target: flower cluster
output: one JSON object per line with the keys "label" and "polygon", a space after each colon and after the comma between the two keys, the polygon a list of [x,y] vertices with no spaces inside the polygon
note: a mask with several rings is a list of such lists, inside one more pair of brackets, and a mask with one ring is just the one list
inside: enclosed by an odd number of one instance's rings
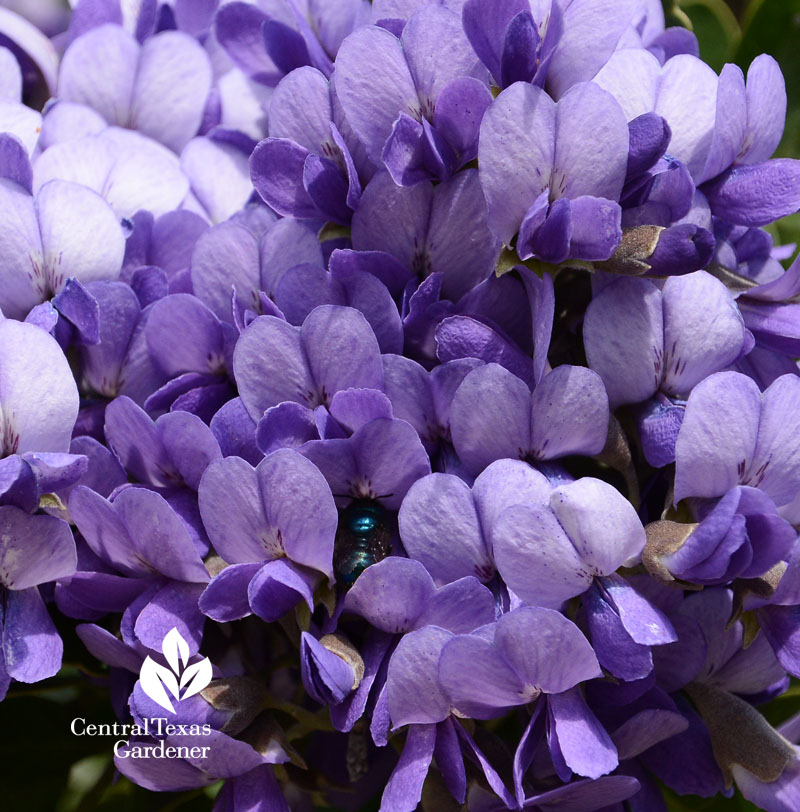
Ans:
{"label": "flower cluster", "polygon": [[[769,55],[717,74],[700,59],[693,34],[665,26],[659,0],[260,0],[256,2],[80,0],[63,32],[50,37],[11,10],[0,11],[0,690],[54,676],[63,658],[56,612],[107,669],[105,682],[119,720],[143,732],[115,755],[119,771],[151,791],[192,789],[222,782],[216,812],[308,810],[314,801],[352,810],[381,795],[381,812],[435,809],[663,811],[662,789],[707,797],[739,791],[770,812],[800,809],[800,722],[773,729],[757,710],[800,675],[800,265],[763,228],[800,208],[800,161],[771,158],[783,133],[786,97],[781,71]],[[214,679],[175,702],[168,729],[147,724],[165,713],[138,678],[167,670],[162,641],[179,639],[184,667]]]}

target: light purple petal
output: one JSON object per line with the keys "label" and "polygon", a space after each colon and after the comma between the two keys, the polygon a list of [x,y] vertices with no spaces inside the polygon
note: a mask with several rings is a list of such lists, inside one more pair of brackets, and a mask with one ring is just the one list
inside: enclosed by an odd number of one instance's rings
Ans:
{"label": "light purple petal", "polygon": [[556,135],[550,195],[573,198],[583,195],[603,197],[616,202],[619,198],[626,177],[629,140],[627,123],[623,111],[613,96],[589,81],[572,87],[559,101],[556,110]]}
{"label": "light purple petal", "polygon": [[780,142],[784,128],[787,102],[785,83],[779,66],[773,57],[767,54],[761,54],[755,58],[748,69],[746,89],[747,101],[747,124],[745,138],[737,159],[737,163],[748,164],[759,163],[770,158]]}
{"label": "light purple petal", "polygon": [[454,707],[460,712],[473,718],[488,719],[496,717],[502,709],[527,703],[536,694],[526,695],[523,682],[501,656],[492,644],[474,635],[460,635],[445,645],[440,658],[438,676],[439,682]]}
{"label": "light purple petal", "polygon": [[217,373],[224,368],[225,357],[224,348],[225,341],[222,324],[210,310],[191,294],[176,292],[158,301],[152,306],[145,330],[148,348],[154,362],[171,378],[187,372]]}
{"label": "light purple petal", "polygon": [[34,586],[74,574],[77,561],[75,546],[68,525],[60,519],[45,515],[31,515],[13,506],[0,506],[0,581],[9,590],[25,590]]}
{"label": "light purple petal", "polygon": [[634,507],[616,488],[601,480],[590,477],[585,477],[569,484],[558,487],[551,494],[550,507],[583,561],[597,575],[608,575],[624,564],[629,566],[638,560],[645,543],[644,529]]}
{"label": "light purple petal", "polygon": [[303,66],[288,74],[280,81],[271,98],[269,109],[269,133],[270,137],[290,139],[312,153],[322,154],[322,145],[331,142],[330,124],[332,117],[329,82],[319,70],[310,66]]}
{"label": "light purple petal", "polygon": [[59,73],[58,96],[65,101],[83,104],[99,112],[110,125],[127,126],[130,120],[131,104],[139,59],[140,47],[134,38],[119,25],[107,24],[95,28],[74,40],[64,54]]}
{"label": "light purple petal", "polygon": [[534,391],[531,406],[531,438],[530,445],[533,455],[539,459],[552,459],[570,454],[594,455],[600,453],[605,445],[608,428],[608,399],[600,375],[583,367],[562,365],[544,376]]}
{"label": "light purple petal", "polygon": [[630,0],[574,0],[564,10],[563,31],[555,50],[548,71],[548,85],[556,98],[562,96],[569,87],[580,81],[591,79],[609,58],[633,17],[636,4]]}
{"label": "light purple petal", "polygon": [[196,133],[200,126],[212,78],[210,62],[202,46],[192,37],[180,31],[163,31],[147,39],[142,46],[131,100],[130,123],[132,127],[164,144],[178,153]]}
{"label": "light purple petal", "polygon": [[[555,694],[568,690],[580,682],[600,676],[602,672],[591,646],[575,624],[556,611],[538,607],[524,607],[503,615],[497,624],[495,635],[495,647],[524,683],[533,686],[546,693]],[[551,656],[556,649],[560,652],[558,657]]]}
{"label": "light purple petal", "polygon": [[479,146],[480,179],[488,206],[490,228],[508,246],[517,232],[529,207],[550,184],[550,177],[555,155],[556,107],[551,98],[541,89],[526,83],[516,83],[501,93],[484,116],[481,126]]}
{"label": "light purple petal", "polygon": [[375,175],[364,190],[358,210],[354,214],[352,225],[352,238],[353,248],[360,252],[367,251],[381,251],[396,257],[405,268],[419,270],[414,266],[420,262],[418,255],[427,237],[430,214],[434,196],[433,184],[420,183],[412,187],[397,187],[388,172],[382,172]]}
{"label": "light purple petal", "polygon": [[620,576],[613,574],[599,580],[605,591],[605,597],[610,600],[620,617],[622,624],[635,642],[644,645],[663,645],[676,642],[678,637],[671,623],[662,611]]}
{"label": "light purple petal", "polygon": [[741,482],[755,451],[761,411],[761,398],[757,385],[749,378],[736,372],[721,372],[710,376],[694,388],[688,402],[676,445],[675,504],[687,496],[708,497],[721,496]]}
{"label": "light purple petal", "polygon": [[454,79],[473,73],[478,65],[478,60],[464,33],[459,15],[439,5],[424,6],[411,17],[403,31],[401,41],[411,74],[422,104],[423,114],[430,118],[439,95],[444,86]]}
{"label": "light purple petal", "polygon": [[62,289],[68,276],[86,283],[99,279],[115,279],[119,274],[124,252],[124,235],[115,215],[107,203],[97,194],[77,184],[61,181],[51,181],[40,188],[35,202],[41,235],[45,271],[49,292],[56,293]]}
{"label": "light purple petal", "polygon": [[442,295],[455,301],[492,273],[500,250],[499,242],[492,238],[489,228],[488,212],[478,173],[473,170],[465,170],[435,188],[426,243],[426,248],[433,272],[443,273]]}
{"label": "light purple petal", "polygon": [[427,603],[433,596],[435,589],[432,579],[423,566],[417,561],[392,556],[365,569],[348,592],[345,601],[345,610],[361,615],[378,629],[395,634],[409,631],[414,628],[417,618]]}
{"label": "light purple petal", "polygon": [[198,607],[198,601],[203,588],[201,584],[171,582],[158,590],[139,613],[134,626],[135,635],[143,645],[156,651],[161,650],[163,640],[172,628],[176,628],[187,643],[192,656],[198,652],[202,639],[205,619]]}
{"label": "light purple petal", "polygon": [[452,402],[451,425],[453,443],[459,457],[469,471],[476,474],[496,459],[523,457],[527,451],[530,443],[530,393],[524,382],[497,364],[487,364],[472,371],[466,376],[456,392]]}
{"label": "light purple petal", "polygon": [[430,461],[418,436],[411,425],[402,420],[378,418],[362,426],[352,437],[352,452],[357,463],[359,478],[363,488],[371,494],[371,498],[380,498],[382,503],[391,510],[398,509],[408,490],[414,482],[430,473]]}
{"label": "light purple petal", "polygon": [[699,180],[710,179],[725,171],[735,160],[744,140],[747,120],[747,105],[744,76],[738,65],[726,64],[720,74],[718,82],[716,105],[716,120],[712,142],[703,172]]}
{"label": "light purple petal", "polygon": [[354,131],[365,147],[370,158],[380,166],[381,152],[400,111],[419,116],[420,102],[400,41],[386,30],[372,26],[363,26],[348,37],[337,54],[336,69],[333,80],[337,96]]}
{"label": "light purple petal", "polygon": [[797,424],[800,399],[800,381],[793,375],[784,375],[775,380],[764,393],[756,446],[747,472],[741,484],[751,484],[765,491],[778,506],[786,505],[795,498],[800,487],[800,439]]}
{"label": "light purple petal", "polygon": [[45,331],[35,326],[7,319],[0,321],[0,412],[2,416],[2,446],[5,453],[22,453],[28,451],[68,452],[73,427],[78,411],[77,388],[66,358],[56,341]]}
{"label": "light purple petal", "polygon": [[285,551],[293,561],[320,571],[330,578],[332,574],[333,545],[338,518],[334,501],[327,483],[317,468],[303,456],[292,450],[287,449],[277,451],[267,456],[257,467],[256,474],[261,492],[268,527],[277,529],[281,536]]}
{"label": "light purple petal", "polygon": [[[668,278],[663,289],[664,337],[664,392],[686,397],[693,387],[711,374],[727,367],[741,356],[745,343],[746,329],[734,299],[723,284],[704,271]],[[702,308],[697,306],[702,301]]]}
{"label": "light purple petal", "polygon": [[226,567],[212,579],[200,597],[198,605],[201,611],[210,618],[219,622],[227,622],[245,617],[251,614],[251,610],[248,598],[248,587],[254,576],[261,569],[262,563],[234,564]]}
{"label": "light purple petal", "polygon": [[151,571],[159,572],[173,579],[195,583],[208,583],[209,576],[182,521],[159,494],[146,488],[132,487],[123,490],[111,505],[128,530],[135,543],[135,554],[139,560],[143,560]]}
{"label": "light purple petal", "polygon": [[311,373],[322,397],[327,400],[337,391],[349,388],[383,389],[383,373],[378,343],[370,326],[362,314],[356,309],[327,305],[316,307],[304,322],[300,334]]}
{"label": "light purple petal", "polygon": [[105,198],[115,213],[121,217],[129,217],[143,208],[157,216],[177,208],[189,190],[189,183],[180,169],[177,157],[165,147],[137,132],[110,127],[98,134],[56,144],[47,149],[37,160],[34,169],[34,189],[37,190],[49,180],[58,179],[73,181],[87,186]]}
{"label": "light purple petal", "polygon": [[403,636],[391,657],[387,674],[387,701],[394,729],[410,724],[429,724],[445,720],[450,715],[450,701],[438,683],[438,666],[442,648],[454,635],[436,626],[427,626]]}
{"label": "light purple petal", "polygon": [[256,308],[257,292],[260,288],[259,249],[257,240],[247,229],[234,223],[221,223],[199,238],[192,256],[191,276],[194,293],[220,320],[231,321],[231,288],[236,287],[237,299],[243,307]]}
{"label": "light purple petal", "polygon": [[686,165],[696,182],[701,178],[708,152],[711,146],[716,119],[716,104],[718,77],[710,67],[695,56],[684,54],[670,59],[663,69],[654,112],[666,119],[673,133],[668,152]]}
{"label": "light purple petal", "polygon": [[401,756],[385,787],[381,802],[381,808],[387,812],[414,812],[421,798],[423,786],[433,755],[436,739],[436,725],[415,725],[410,728]]}
{"label": "light purple petal", "polygon": [[401,540],[409,556],[422,562],[437,583],[448,583],[467,575],[474,575],[482,580],[490,578],[494,571],[494,565],[482,533],[480,523],[469,487],[460,478],[448,474],[434,473],[415,482],[404,499],[398,517]]}
{"label": "light purple petal", "polygon": [[191,184],[191,193],[201,208],[199,214],[213,223],[220,223],[231,217],[246,205],[253,193],[248,164],[248,154],[236,146],[208,137],[197,137],[189,141],[183,149],[180,160],[181,171]]}
{"label": "light purple petal", "polygon": [[417,620],[417,627],[422,627],[428,625],[440,627],[457,634],[469,633],[494,621],[495,615],[495,598],[491,591],[472,576],[467,576],[438,589]]}
{"label": "light purple petal", "polygon": [[216,551],[229,563],[248,563],[266,560],[272,557],[267,546],[268,524],[255,469],[240,457],[232,456],[211,462],[201,480],[198,492],[199,506],[205,528]]}
{"label": "light purple petal", "polygon": [[476,478],[472,490],[474,502],[477,507],[484,538],[491,539],[495,522],[506,508],[516,504],[543,506],[549,505],[551,486],[546,477],[528,464],[520,460],[503,459],[492,463]]}
{"label": "light purple petal", "polygon": [[588,706],[578,687],[550,697],[549,706],[551,717],[561,754],[568,767],[578,774],[593,778],[597,778],[614,770],[619,764],[616,748],[609,735]]}
{"label": "light purple petal", "polygon": [[624,111],[628,122],[654,110],[661,71],[661,67],[656,57],[648,51],[636,48],[624,48],[616,51],[592,80],[615,97]]}
{"label": "light purple petal", "polygon": [[3,630],[3,651],[5,671],[14,679],[26,683],[32,683],[56,675],[61,665],[63,644],[38,590],[34,587],[24,590],[7,592]]}
{"label": "light purple petal", "polygon": [[32,198],[26,189],[14,182],[3,177],[0,181],[0,205],[4,218],[4,227],[0,236],[0,245],[4,258],[4,282],[0,297],[0,307],[8,318],[23,319],[33,307],[47,297],[44,293],[45,284],[40,233]]}
{"label": "light purple petal", "polygon": [[242,401],[253,420],[259,420],[265,410],[286,400],[316,405],[313,398],[315,387],[302,345],[299,330],[274,316],[266,316],[255,319],[241,335],[234,351],[234,372]]}
{"label": "light purple petal", "polygon": [[508,508],[501,514],[495,523],[492,541],[495,559],[499,573],[510,589],[521,599],[533,605],[558,608],[564,600],[582,593],[591,585],[592,576],[551,510],[547,508],[519,505]]}
{"label": "light purple petal", "polygon": [[615,408],[620,404],[641,402],[656,392],[660,384],[663,354],[663,324],[661,292],[646,279],[624,278],[607,287],[594,298],[586,311],[583,334],[587,358],[590,367],[601,376],[607,391],[611,407]]}

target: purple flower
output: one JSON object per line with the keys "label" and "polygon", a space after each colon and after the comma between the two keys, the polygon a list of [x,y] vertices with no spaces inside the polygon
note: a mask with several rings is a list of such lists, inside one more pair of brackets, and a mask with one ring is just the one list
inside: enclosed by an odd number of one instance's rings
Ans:
{"label": "purple flower", "polygon": [[273,299],[278,283],[287,270],[296,265],[310,264],[321,267],[323,261],[321,248],[313,232],[303,224],[289,218],[272,222],[273,215],[261,234],[255,234],[243,224],[232,221],[215,226],[199,240],[191,258],[191,278],[193,293],[221,320],[231,323],[233,319],[233,305],[258,315],[265,313],[274,315],[273,311],[266,311],[261,294]]}
{"label": "purple flower", "polygon": [[[158,216],[177,208],[189,192],[189,181],[181,170],[177,156],[155,141],[136,132],[109,126],[96,134],[85,134],[50,145],[36,160],[34,166],[34,191],[38,192],[44,184],[55,179],[71,181],[87,187],[103,197],[119,217],[130,217],[143,208]],[[91,161],[85,160],[87,155],[93,156]]]}
{"label": "purple flower", "polygon": [[800,454],[796,447],[798,432],[794,429],[799,382],[796,376],[781,376],[762,393],[751,379],[736,372],[720,372],[710,376],[695,387],[687,403],[686,414],[676,443],[675,504],[687,497],[712,498],[722,496],[737,485],[748,485],[764,491],[779,508],[788,504],[795,498],[800,481]]}
{"label": "purple flower", "polygon": [[643,279],[620,279],[602,290],[586,310],[583,335],[589,366],[603,378],[612,409],[622,404],[648,401],[636,414],[644,452],[649,463],[660,466],[674,460],[675,444],[683,413],[681,401],[687,397],[694,386],[711,374],[726,368],[750,350],[753,342],[732,295],[723,284],[704,271],[669,278],[661,289]]}
{"label": "purple flower", "polygon": [[142,45],[119,25],[106,24],[95,28],[73,40],[65,52],[59,71],[58,96],[66,101],[87,105],[100,113],[108,124],[137,130],[179,152],[198,131],[211,84],[211,66],[204,50],[193,38],[181,32],[165,31],[147,39]]}
{"label": "purple flower", "polygon": [[[252,154],[250,168],[254,186],[261,197],[277,212],[286,216],[316,219],[321,218],[347,225],[360,200],[362,189],[360,175],[366,181],[375,171],[363,152],[363,148],[351,132],[338,100],[325,76],[310,66],[291,71],[278,85],[270,103],[270,137],[258,145]],[[298,99],[304,103],[298,107]]]}
{"label": "purple flower", "polygon": [[592,584],[593,578],[612,575],[621,565],[630,566],[638,560],[645,543],[644,530],[633,508],[616,489],[602,481],[587,477],[557,488],[538,502],[525,501],[504,510],[494,521],[493,544],[498,570],[510,589],[522,599],[535,605],[557,607],[566,599],[583,593]]}
{"label": "purple flower", "polygon": [[496,459],[517,458],[533,463],[573,454],[591,455],[600,453],[605,445],[608,423],[608,400],[601,380],[594,372],[582,367],[561,366],[544,376],[532,393],[524,382],[496,363],[478,367],[466,376],[453,397],[450,422],[454,448],[465,468],[474,476]]}
{"label": "purple flower", "polygon": [[486,204],[477,171],[465,170],[449,180],[435,186],[427,181],[410,188],[398,187],[387,172],[377,173],[365,189],[352,224],[352,243],[358,254],[348,254],[340,258],[353,263],[369,263],[383,269],[377,274],[392,293],[398,293],[414,278],[421,281],[435,273],[441,273],[442,296],[455,301],[488,276],[494,270],[500,247],[489,229]]}
{"label": "purple flower", "polygon": [[268,621],[276,620],[303,599],[313,611],[313,591],[323,575],[333,578],[333,547],[337,522],[336,508],[329,487],[316,467],[293,450],[278,450],[264,458],[255,469],[239,457],[228,457],[212,462],[200,481],[199,504],[205,527],[217,553],[229,564],[213,580],[201,598],[201,610],[214,620],[227,621],[244,617],[253,612]]}
{"label": "purple flower", "polygon": [[575,85],[556,104],[541,88],[520,82],[502,92],[485,116],[481,128],[479,156],[481,182],[487,199],[491,229],[508,246],[517,234],[516,249],[520,259],[535,257],[557,265],[567,259],[602,260],[610,258],[621,238],[621,213],[618,203],[626,174],[629,139],[624,113],[614,98],[591,83]]}
{"label": "purple flower", "polygon": [[374,165],[385,165],[395,182],[409,187],[426,179],[445,180],[476,155],[478,129],[483,113],[492,101],[488,89],[481,80],[485,74],[465,36],[458,16],[445,8],[433,5],[422,7],[411,16],[398,39],[383,27],[364,26],[345,39],[337,58],[333,84],[347,118]]}
{"label": "purple flower", "polygon": [[0,204],[7,213],[5,226],[2,233],[2,249],[5,257],[0,307],[7,317],[23,319],[33,307],[60,292],[70,277],[87,283],[97,279],[114,279],[119,275],[124,249],[123,232],[110,207],[99,195],[81,185],[60,180],[44,184],[32,195],[32,176],[29,162],[21,143],[10,135],[0,137],[0,147],[6,160],[0,190]]}
{"label": "purple flower", "polygon": [[377,341],[366,319],[356,309],[326,305],[315,308],[304,321],[302,327],[296,328],[274,316],[258,317],[244,332],[236,345],[233,360],[234,373],[242,401],[253,419],[258,420],[266,410],[285,401],[292,401],[311,408],[321,405],[329,405],[336,392],[350,388],[364,388],[383,389],[383,373]]}
{"label": "purple flower", "polygon": [[657,556],[658,560],[672,576],[694,583],[707,584],[726,584],[737,578],[756,578],[765,574],[777,564],[788,559],[795,545],[797,534],[793,527],[779,515],[774,503],[766,493],[753,487],[736,486],[718,500],[692,500],[692,506],[699,523],[685,527],[684,539],[679,537],[673,545],[667,545]]}
{"label": "purple flower", "polygon": [[550,487],[546,477],[520,460],[498,460],[487,467],[476,479],[471,489],[460,477],[449,474],[434,473],[415,482],[404,499],[398,517],[401,540],[410,557],[422,562],[437,583],[445,584],[467,576],[473,576],[484,582],[491,580],[496,572],[493,551],[494,529],[497,521],[507,507],[518,504],[548,504]]}

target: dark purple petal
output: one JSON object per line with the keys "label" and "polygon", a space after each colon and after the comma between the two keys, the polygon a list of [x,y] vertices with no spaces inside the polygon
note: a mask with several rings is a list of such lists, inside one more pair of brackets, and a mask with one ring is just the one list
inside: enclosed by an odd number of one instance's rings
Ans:
{"label": "dark purple petal", "polygon": [[462,635],[456,637],[444,646],[439,663],[438,680],[453,706],[462,713],[475,719],[490,719],[501,715],[505,709],[527,703],[538,695],[537,690],[525,684],[500,655],[492,644],[474,635]]}
{"label": "dark purple petal", "polygon": [[410,729],[400,758],[384,790],[380,807],[387,812],[413,812],[417,807],[421,797],[423,784],[433,756],[436,738],[436,725],[413,725]]}
{"label": "dark purple petal", "polygon": [[309,695],[319,703],[331,705],[340,703],[353,689],[354,677],[353,668],[343,659],[323,645],[306,631],[301,636],[301,675],[303,683]]}
{"label": "dark purple petal", "polygon": [[598,587],[594,586],[584,596],[583,600],[587,618],[589,633],[600,664],[612,674],[623,680],[630,681],[642,679],[653,671],[653,660],[648,647],[634,642],[623,625],[619,615],[605,599]]}
{"label": "dark purple petal", "polygon": [[776,159],[757,164],[736,167],[715,180],[703,186],[703,190],[711,205],[714,214],[734,224],[750,226],[764,226],[782,217],[795,213],[800,207],[800,161],[789,159]]}
{"label": "dark purple petal", "polygon": [[250,582],[261,567],[262,563],[233,564],[226,567],[212,579],[199,599],[199,608],[205,615],[219,622],[226,622],[244,617],[251,613],[248,597],[248,587]]}
{"label": "dark purple petal", "polygon": [[261,142],[253,152],[250,161],[250,169],[253,185],[260,196],[269,206],[282,215],[297,218],[314,218],[320,216],[320,211],[303,184],[305,162],[310,156],[309,151],[292,141],[280,138],[268,138]]}
{"label": "dark purple petal", "polygon": [[[566,691],[582,681],[598,677],[602,673],[592,648],[577,626],[558,612],[548,609],[536,607],[524,607],[506,614],[498,621],[495,634],[495,646],[497,650],[526,686],[533,686],[546,693],[553,694]],[[551,655],[556,646],[563,657],[555,658]]]}
{"label": "dark purple petal", "polygon": [[286,559],[279,559],[265,563],[249,583],[248,596],[252,611],[268,623],[277,620],[303,600],[313,612],[313,592],[319,580],[318,574],[297,566]]}
{"label": "dark purple petal", "polygon": [[429,625],[437,626],[457,634],[467,633],[492,622],[495,617],[495,598],[490,590],[473,577],[467,576],[444,586],[438,589],[416,622],[417,628]]}
{"label": "dark purple petal", "polygon": [[593,455],[600,453],[605,445],[608,425],[608,398],[600,376],[594,372],[583,367],[563,365],[544,376],[534,391],[531,406],[531,434],[530,447],[534,456],[539,459],[552,459],[571,454]]}
{"label": "dark purple petal", "polygon": [[5,615],[3,621],[3,644],[4,668],[10,677],[24,683],[32,683],[56,675],[61,665],[63,644],[37,588],[30,588],[6,592]]}
{"label": "dark purple petal", "polygon": [[419,562],[392,556],[366,568],[348,592],[345,601],[345,609],[366,618],[376,628],[395,634],[409,631],[415,627],[417,619],[429,601],[433,598],[435,587],[429,574]]}
{"label": "dark purple petal", "polygon": [[561,757],[572,771],[591,778],[597,778],[614,770],[619,764],[616,748],[609,735],[588,706],[579,688],[573,688],[567,691],[550,696],[548,700],[551,724],[553,725]]}
{"label": "dark purple petal", "polygon": [[387,701],[394,729],[410,724],[413,725],[435,723],[445,720],[450,715],[450,700],[438,683],[438,666],[441,652],[445,644],[453,638],[453,634],[435,626],[427,626],[404,635],[391,657],[387,674]]}
{"label": "dark purple petal", "polygon": [[16,507],[5,505],[0,508],[0,583],[10,590],[26,590],[37,585],[72,575],[75,570],[77,560],[74,542],[68,525],[60,519],[45,515],[30,515]]}

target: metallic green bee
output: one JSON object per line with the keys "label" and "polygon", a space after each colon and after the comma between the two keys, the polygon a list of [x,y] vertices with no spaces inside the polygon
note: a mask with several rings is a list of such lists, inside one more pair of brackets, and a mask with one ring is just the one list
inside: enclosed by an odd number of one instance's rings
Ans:
{"label": "metallic green bee", "polygon": [[392,531],[390,514],[377,502],[370,500],[355,500],[340,512],[334,551],[334,570],[337,581],[350,587],[367,567],[390,555]]}

